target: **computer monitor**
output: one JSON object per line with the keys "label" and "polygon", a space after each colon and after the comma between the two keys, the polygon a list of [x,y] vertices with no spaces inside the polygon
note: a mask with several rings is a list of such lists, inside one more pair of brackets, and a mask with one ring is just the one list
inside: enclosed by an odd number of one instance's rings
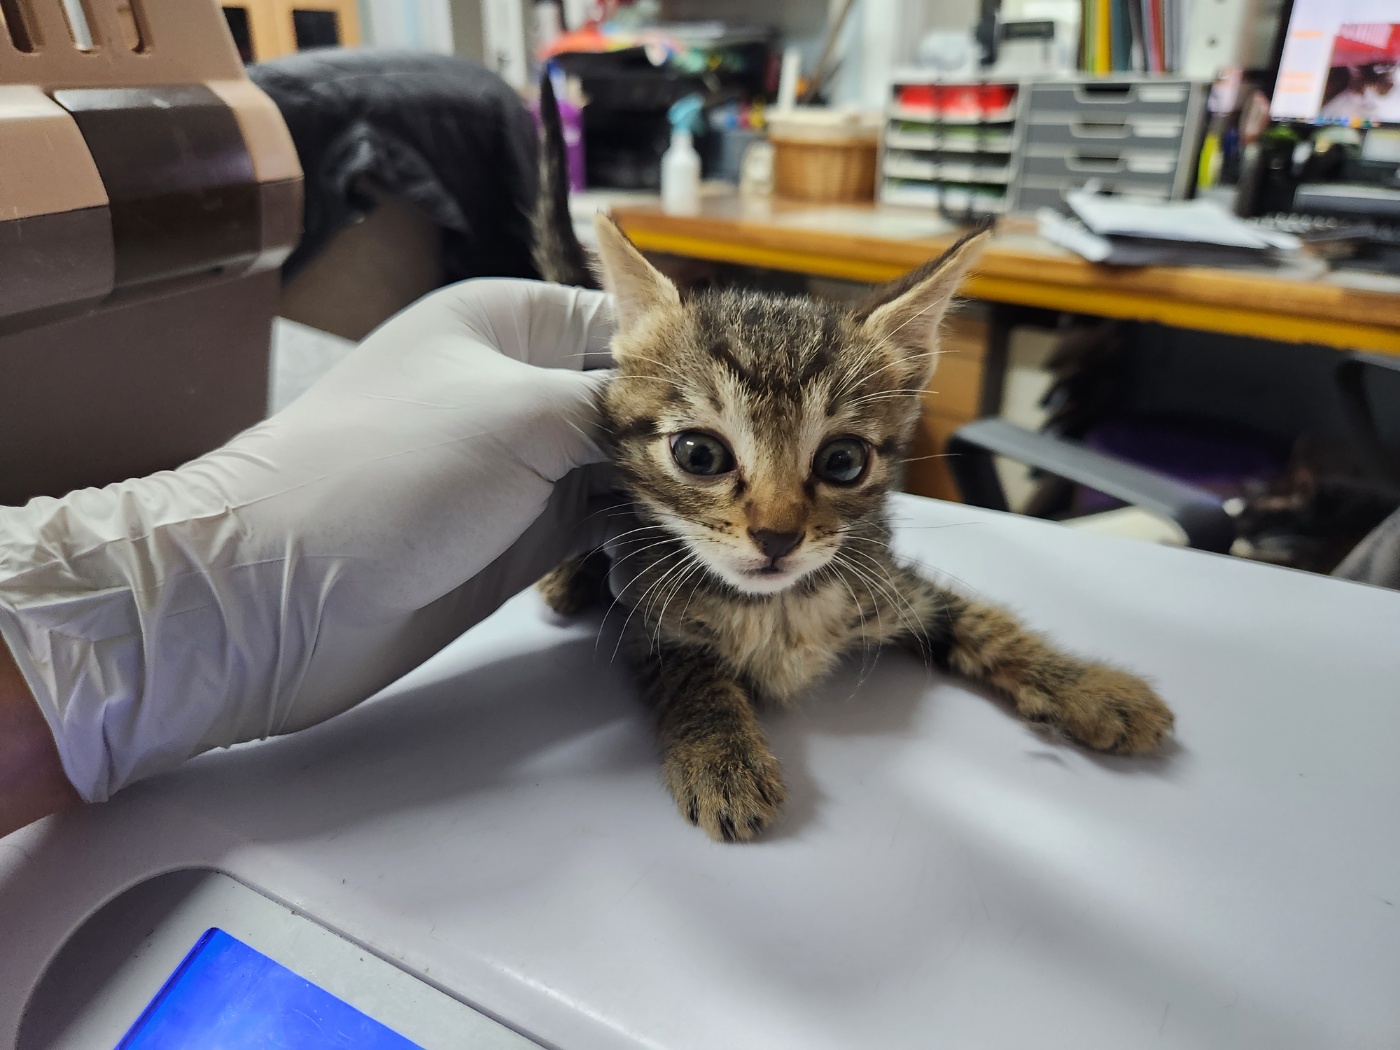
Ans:
{"label": "computer monitor", "polygon": [[1274,120],[1370,127],[1400,122],[1400,0],[1295,0],[1282,31],[1282,45],[1271,108]]}

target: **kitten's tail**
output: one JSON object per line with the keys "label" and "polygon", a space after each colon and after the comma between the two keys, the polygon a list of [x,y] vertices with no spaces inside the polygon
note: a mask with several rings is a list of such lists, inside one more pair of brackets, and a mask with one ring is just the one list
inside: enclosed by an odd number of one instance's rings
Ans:
{"label": "kitten's tail", "polygon": [[540,81],[540,113],[541,135],[539,192],[533,217],[533,260],[542,278],[547,281],[588,288],[599,287],[589,267],[587,256],[575,233],[569,208],[569,186],[567,152],[559,109],[547,69]]}

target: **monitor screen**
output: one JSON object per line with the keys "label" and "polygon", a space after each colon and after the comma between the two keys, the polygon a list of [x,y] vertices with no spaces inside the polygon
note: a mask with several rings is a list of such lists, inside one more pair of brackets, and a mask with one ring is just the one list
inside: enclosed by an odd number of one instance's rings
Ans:
{"label": "monitor screen", "polygon": [[1384,124],[1400,124],[1400,89],[1396,86],[1397,65],[1400,61],[1400,0],[1295,0],[1284,37],[1271,111],[1273,119],[1366,127]]}
{"label": "monitor screen", "polygon": [[219,929],[211,929],[203,935],[121,1041],[115,1050],[263,1050],[275,1046],[301,1050],[422,1050],[418,1046],[329,993]]}

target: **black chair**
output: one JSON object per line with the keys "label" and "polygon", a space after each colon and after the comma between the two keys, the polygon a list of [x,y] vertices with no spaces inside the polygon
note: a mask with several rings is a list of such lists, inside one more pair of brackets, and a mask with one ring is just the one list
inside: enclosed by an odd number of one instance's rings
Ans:
{"label": "black chair", "polygon": [[[1217,496],[1053,434],[1030,431],[1000,418],[983,418],[963,426],[950,437],[947,447],[950,468],[965,503],[1004,511],[1008,506],[993,460],[998,454],[1091,488],[1172,521],[1182,529],[1189,547],[1220,553],[1228,552],[1236,536],[1235,523]],[[1400,373],[1400,358],[1357,352],[1346,355],[1336,368],[1335,379],[1349,425],[1374,479],[1400,490],[1400,456],[1387,447],[1368,390],[1368,381],[1384,374]]]}
{"label": "black chair", "polygon": [[1385,444],[1368,391],[1368,376],[1374,379],[1390,373],[1400,374],[1400,359],[1377,354],[1356,352],[1349,355],[1337,365],[1335,374],[1344,412],[1371,474],[1376,480],[1393,486],[1400,490],[1400,455]]}
{"label": "black chair", "polygon": [[983,418],[960,427],[948,440],[949,466],[965,503],[1003,511],[1009,509],[993,458],[1000,455],[1078,483],[1178,523],[1190,547],[1218,553],[1228,552],[1235,537],[1234,522],[1217,496],[1053,434],[1031,431],[1000,418]]}

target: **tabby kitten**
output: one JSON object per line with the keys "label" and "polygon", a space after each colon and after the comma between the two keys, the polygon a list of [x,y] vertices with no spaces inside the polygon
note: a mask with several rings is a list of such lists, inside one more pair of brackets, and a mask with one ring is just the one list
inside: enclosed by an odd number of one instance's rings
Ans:
{"label": "tabby kitten", "polygon": [[[1133,675],[1062,652],[1005,612],[937,586],[894,558],[886,512],[935,362],[938,324],[986,232],[969,235],[942,256],[851,309],[801,298],[727,291],[682,297],[672,283],[648,263],[613,223],[598,217],[603,284],[615,296],[618,327],[612,347],[618,371],[604,393],[606,440],[641,524],[612,548],[614,589],[630,610],[622,643],[655,711],[666,782],[684,817],[724,841],[749,839],[777,820],[786,797],[782,774],[755,715],[756,706],[789,704],[847,654],[893,643],[1008,695],[1022,718],[1049,725],[1094,749],[1129,754],[1153,752],[1172,728],[1172,713],[1144,682]],[[598,554],[562,565],[540,584],[554,609],[571,614],[598,597],[608,558]]]}

